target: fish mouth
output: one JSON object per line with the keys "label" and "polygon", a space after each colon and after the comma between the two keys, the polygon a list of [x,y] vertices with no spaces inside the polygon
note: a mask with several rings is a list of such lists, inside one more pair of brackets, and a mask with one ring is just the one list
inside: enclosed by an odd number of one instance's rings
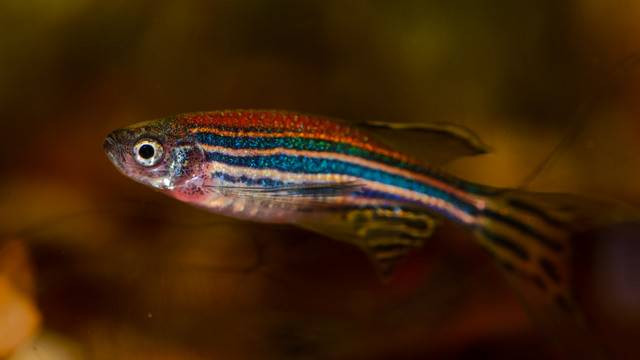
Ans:
{"label": "fish mouth", "polygon": [[113,132],[107,135],[103,143],[103,149],[108,157],[112,163],[118,167],[122,166],[124,160],[124,156],[121,149],[121,145],[118,139],[116,132]]}

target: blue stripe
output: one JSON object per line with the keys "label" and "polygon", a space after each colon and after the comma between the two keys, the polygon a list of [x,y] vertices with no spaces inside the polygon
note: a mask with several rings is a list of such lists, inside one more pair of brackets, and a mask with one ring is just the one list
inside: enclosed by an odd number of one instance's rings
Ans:
{"label": "blue stripe", "polygon": [[251,178],[243,175],[238,177],[233,176],[223,172],[214,172],[211,177],[235,184],[240,183],[249,186],[261,186],[267,188],[272,188],[289,185],[282,181],[275,180],[268,178]]}
{"label": "blue stripe", "polygon": [[365,159],[377,161],[398,167],[409,169],[423,173],[429,170],[409,163],[403,162],[391,157],[354,146],[350,144],[318,139],[295,137],[273,137],[223,136],[211,133],[196,133],[195,135],[198,142],[204,144],[234,149],[255,149],[260,150],[280,148],[309,151],[330,152],[360,157]]}
{"label": "blue stripe", "polygon": [[493,195],[497,191],[488,187],[469,183],[459,179],[451,177],[428,168],[410,163],[404,162],[382,154],[357,147],[350,144],[318,139],[295,137],[261,137],[239,136],[224,136],[216,134],[204,132],[195,133],[196,140],[200,143],[212,146],[217,146],[234,149],[251,149],[262,150],[280,148],[309,151],[330,152],[358,157],[368,160],[380,162],[391,166],[416,172],[450,184],[465,190],[474,194],[483,195]]}
{"label": "blue stripe", "polygon": [[207,161],[214,161],[234,166],[247,167],[257,169],[272,169],[287,172],[309,174],[337,174],[351,176],[388,185],[394,186],[442,199],[468,214],[476,215],[477,209],[471,204],[443,191],[406,177],[338,160],[285,155],[255,156],[244,156],[240,157],[223,154],[216,152],[206,152]]}

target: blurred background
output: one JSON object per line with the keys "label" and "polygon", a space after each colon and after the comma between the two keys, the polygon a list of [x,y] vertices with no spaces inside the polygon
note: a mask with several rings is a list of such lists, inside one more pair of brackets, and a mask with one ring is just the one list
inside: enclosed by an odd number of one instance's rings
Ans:
{"label": "blurred background", "polygon": [[[590,194],[640,204],[640,121],[640,22],[640,2],[587,0],[463,1],[185,1],[2,0],[0,10],[0,358],[29,359],[477,359],[544,358],[550,356],[544,332],[534,326],[498,272],[464,232],[454,229],[439,236],[401,265],[393,282],[382,285],[364,255],[352,247],[289,227],[248,223],[211,215],[169,199],[121,176],[102,153],[102,140],[110,130],[140,121],[191,111],[244,108],[276,108],[322,114],[354,121],[370,120],[408,122],[448,121],[472,128],[494,150],[491,154],[458,160],[445,169],[464,178],[496,186],[519,187],[554,148],[561,149],[526,187],[531,190]],[[621,359],[640,356],[633,339],[640,333],[640,250],[633,227],[591,233],[589,246],[581,250],[580,284],[585,284],[582,301],[598,335]]]}

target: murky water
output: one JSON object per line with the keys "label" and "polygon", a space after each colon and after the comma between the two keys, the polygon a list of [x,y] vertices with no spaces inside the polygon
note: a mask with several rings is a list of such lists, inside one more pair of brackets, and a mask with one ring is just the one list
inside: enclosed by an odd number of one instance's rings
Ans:
{"label": "murky water", "polygon": [[[529,190],[567,192],[601,196],[640,206],[639,111],[640,70],[637,65],[640,4],[617,8],[594,0],[562,4],[551,1],[449,3],[437,1],[380,2],[298,1],[213,2],[109,1],[60,0],[53,3],[38,1],[6,1],[0,4],[0,135],[0,357],[23,359],[413,359],[539,358],[549,356],[550,346],[486,254],[460,230],[449,226],[400,266],[392,282],[381,284],[365,255],[354,247],[294,228],[238,221],[207,213],[172,200],[122,177],[109,163],[101,148],[108,131],[140,121],[191,111],[242,108],[287,109],[338,117],[348,121],[453,122],[474,130],[493,149],[490,154],[462,159],[447,165],[446,170],[467,179],[496,186],[519,187],[559,143],[559,150],[527,186]],[[640,283],[638,229],[632,225],[585,234],[576,255],[576,285],[592,328],[619,358],[639,356],[632,334],[640,332]]]}

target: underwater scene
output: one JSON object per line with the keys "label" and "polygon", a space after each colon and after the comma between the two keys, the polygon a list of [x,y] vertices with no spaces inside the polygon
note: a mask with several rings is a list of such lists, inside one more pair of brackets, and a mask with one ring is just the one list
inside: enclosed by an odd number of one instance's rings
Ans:
{"label": "underwater scene", "polygon": [[568,1],[295,1],[291,0],[181,1],[3,0],[0,4],[0,229],[0,360],[133,359],[336,359],[640,359],[640,22],[640,2]]}

